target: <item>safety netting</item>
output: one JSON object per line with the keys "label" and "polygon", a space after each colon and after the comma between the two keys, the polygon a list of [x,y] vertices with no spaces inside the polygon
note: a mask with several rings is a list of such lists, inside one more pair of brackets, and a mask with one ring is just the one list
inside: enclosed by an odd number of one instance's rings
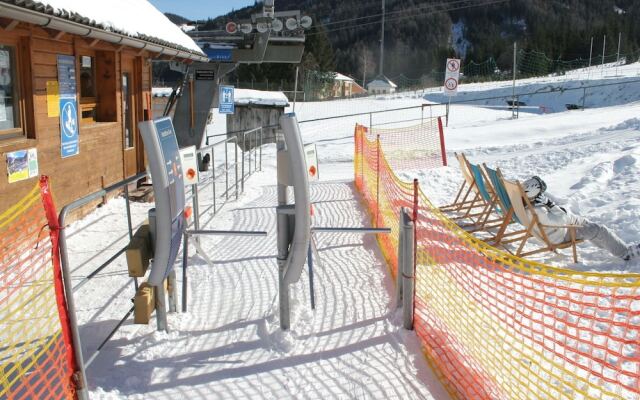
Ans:
{"label": "safety netting", "polygon": [[519,258],[490,246],[463,230],[441,213],[418,188],[410,195],[411,184],[401,181],[395,174],[379,142],[368,135],[366,127],[356,126],[355,183],[373,219],[378,218],[380,227],[387,224],[393,228],[390,237],[378,236],[380,247],[394,274],[396,270],[399,211],[412,204],[416,237],[415,328],[427,358],[452,397],[462,399],[640,399],[640,274],[582,272],[550,266]]}
{"label": "safety netting", "polygon": [[47,178],[43,177],[28,194],[0,215],[0,399],[64,399],[75,398],[74,374],[76,370],[59,262],[57,217]]}
{"label": "safety netting", "polygon": [[367,137],[378,140],[388,163],[394,171],[406,171],[427,169],[447,165],[442,123],[440,118],[428,118],[422,118],[421,124],[399,127],[376,127],[367,129]]}

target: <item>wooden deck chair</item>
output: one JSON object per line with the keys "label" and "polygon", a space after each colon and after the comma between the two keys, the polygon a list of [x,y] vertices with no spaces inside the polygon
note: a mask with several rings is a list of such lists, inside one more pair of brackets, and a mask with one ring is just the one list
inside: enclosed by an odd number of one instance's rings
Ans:
{"label": "wooden deck chair", "polygon": [[504,176],[499,168],[493,169],[483,163],[482,167],[488,179],[484,181],[491,185],[494,193],[497,204],[496,208],[496,212],[502,216],[502,222],[496,234],[492,240],[492,244],[497,245],[510,243],[521,239],[522,235],[526,234],[526,229],[523,229],[507,232],[509,225],[515,222],[519,224],[520,222],[514,212],[509,198],[503,184]]}
{"label": "wooden deck chair", "polygon": [[[538,217],[520,182],[516,181],[502,180],[502,182],[509,198],[515,215],[523,226],[526,228],[526,232],[519,245],[516,254],[518,256],[525,256],[542,252],[549,251],[558,252],[556,250],[571,247],[573,251],[573,259],[576,264],[578,261],[576,244],[582,241],[576,239],[576,231],[577,225],[544,225],[540,222]],[[550,242],[546,233],[545,228],[567,228],[571,236],[571,240],[558,244],[554,244]],[[543,242],[543,247],[532,251],[523,252],[524,245],[530,237],[535,237]]]}
{"label": "wooden deck chair", "polygon": [[[486,205],[480,193],[474,178],[468,161],[463,153],[454,153],[460,165],[460,169],[464,179],[463,183],[453,203],[446,206],[440,207],[440,211],[447,212],[463,213],[450,218],[454,220],[484,216],[484,209]],[[462,198],[460,198],[466,186],[467,190]]]}
{"label": "wooden deck chair", "polygon": [[[470,231],[486,230],[500,226],[503,222],[503,218],[499,213],[499,206],[496,194],[490,182],[485,173],[481,168],[480,165],[468,163],[479,193],[486,205],[484,209],[484,214],[477,221],[476,227],[475,227]],[[495,213],[499,214],[498,218],[490,219],[488,218]]]}

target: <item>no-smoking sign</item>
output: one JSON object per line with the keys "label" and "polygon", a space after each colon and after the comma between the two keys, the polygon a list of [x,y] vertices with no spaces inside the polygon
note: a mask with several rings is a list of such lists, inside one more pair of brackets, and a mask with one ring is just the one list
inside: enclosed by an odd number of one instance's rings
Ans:
{"label": "no-smoking sign", "polygon": [[445,95],[452,96],[456,96],[459,82],[460,66],[461,64],[459,59],[453,59],[449,58],[446,62],[445,77],[443,88]]}

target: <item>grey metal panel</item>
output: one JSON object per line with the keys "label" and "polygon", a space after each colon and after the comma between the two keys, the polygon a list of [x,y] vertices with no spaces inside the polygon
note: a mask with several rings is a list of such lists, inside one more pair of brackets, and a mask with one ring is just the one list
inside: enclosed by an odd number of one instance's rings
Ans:
{"label": "grey metal panel", "polygon": [[294,63],[296,64],[301,62],[305,47],[304,44],[300,45],[272,45],[270,44],[267,48],[264,56],[263,63]]}
{"label": "grey metal panel", "polygon": [[[200,149],[211,109],[218,105],[218,88],[224,75],[236,68],[234,64],[209,63],[193,63],[190,67],[187,78],[184,81],[180,97],[178,97],[173,121],[179,146],[180,147],[195,146]],[[214,71],[215,76],[215,80],[195,80],[195,71],[199,70]],[[192,99],[194,100],[193,110],[190,103]],[[191,95],[191,83],[193,86],[193,95]],[[193,111],[193,124],[191,117]]]}
{"label": "grey metal panel", "polygon": [[286,114],[279,119],[283,130],[285,142],[289,156],[289,167],[292,172],[292,176],[294,192],[295,210],[295,225],[290,248],[284,272],[284,282],[288,285],[298,281],[305,263],[310,241],[310,197],[306,163],[300,131],[296,117],[292,114]]}

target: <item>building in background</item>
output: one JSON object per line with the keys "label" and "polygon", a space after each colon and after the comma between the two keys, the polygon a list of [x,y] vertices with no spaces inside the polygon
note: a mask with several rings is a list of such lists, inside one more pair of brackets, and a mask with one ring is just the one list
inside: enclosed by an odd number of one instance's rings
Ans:
{"label": "building in background", "polygon": [[[207,60],[206,56],[188,36],[145,0],[83,1],[44,0],[40,1],[0,0],[0,157],[6,162],[6,173],[0,173],[0,211],[5,210],[34,187],[38,174],[49,175],[58,208],[76,199],[145,170],[144,151],[136,122],[152,118],[151,93],[151,59],[171,59],[184,62]],[[23,154],[27,154],[26,164],[21,162]]]}
{"label": "building in background", "polygon": [[344,75],[340,73],[335,73],[334,83],[332,90],[332,97],[338,98],[355,96],[360,95],[368,93],[363,87],[356,83],[354,79],[348,76]]}
{"label": "building in background", "polygon": [[367,89],[369,93],[374,95],[377,94],[391,94],[396,92],[397,85],[385,76],[380,76],[367,84]]}

